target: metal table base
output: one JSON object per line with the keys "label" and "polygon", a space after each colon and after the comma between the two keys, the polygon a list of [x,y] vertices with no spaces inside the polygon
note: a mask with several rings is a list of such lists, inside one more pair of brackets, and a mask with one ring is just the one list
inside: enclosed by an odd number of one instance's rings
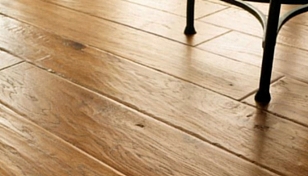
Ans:
{"label": "metal table base", "polygon": [[[272,70],[274,55],[275,48],[277,36],[282,26],[289,20],[293,17],[300,14],[308,11],[308,0],[249,0],[249,1],[269,3],[269,7],[268,18],[259,10],[253,6],[241,0],[220,0],[234,5],[242,8],[252,14],[261,24],[264,30],[263,43],[262,42],[263,50],[263,54],[261,70],[260,80],[258,92],[255,96],[256,101],[261,104],[267,104],[271,101],[270,89]],[[192,35],[197,33],[194,27],[194,12],[195,0],[187,0],[187,22],[186,27],[184,33],[187,35]],[[292,10],[280,17],[280,10],[282,4],[305,4]]]}

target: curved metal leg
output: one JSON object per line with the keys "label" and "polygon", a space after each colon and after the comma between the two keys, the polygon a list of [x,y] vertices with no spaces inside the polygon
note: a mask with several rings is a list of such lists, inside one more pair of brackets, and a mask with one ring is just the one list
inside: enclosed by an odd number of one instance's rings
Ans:
{"label": "curved metal leg", "polygon": [[298,15],[308,11],[308,4],[304,5],[303,5],[294,9],[290,11],[280,18],[281,19],[279,23],[278,32],[286,22],[292,18]]}
{"label": "curved metal leg", "polygon": [[261,75],[260,80],[259,89],[255,97],[256,101],[263,104],[267,104],[271,99],[270,92],[269,93],[270,87],[271,78],[273,62],[275,46],[278,33],[278,27],[281,4],[280,0],[271,0],[270,3],[268,19],[266,29],[264,40],[263,60],[262,61]]}
{"label": "curved metal leg", "polygon": [[196,34],[196,32],[194,26],[194,12],[195,0],[187,0],[187,14],[186,18],[187,22],[186,27],[184,33],[187,35],[191,35]]}
{"label": "curved metal leg", "polygon": [[[258,19],[262,26],[265,30],[263,41],[263,54],[261,72],[259,87],[259,89],[254,99],[259,103],[263,104],[267,104],[271,101],[270,87],[273,63],[276,41],[278,33],[282,26],[286,22],[293,17],[304,12],[308,11],[308,4],[302,6],[291,11],[282,17],[279,17],[280,13],[281,4],[283,0],[254,0],[260,2],[269,2],[269,10],[267,22],[265,15],[260,11],[256,8],[249,4],[244,2],[246,0],[220,0],[234,5],[235,5],[244,9],[253,15]],[[196,33],[194,26],[194,12],[195,0],[187,0],[187,22],[186,27],[184,33],[187,35],[191,35]],[[293,4],[297,4],[302,1],[291,1],[287,3]]]}

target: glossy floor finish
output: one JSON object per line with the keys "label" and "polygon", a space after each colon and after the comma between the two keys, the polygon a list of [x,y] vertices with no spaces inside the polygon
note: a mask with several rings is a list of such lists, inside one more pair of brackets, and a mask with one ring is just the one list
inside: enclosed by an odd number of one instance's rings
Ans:
{"label": "glossy floor finish", "polygon": [[[262,51],[262,30],[257,20],[245,11],[218,1],[196,0],[196,27],[199,34],[187,38],[183,33],[185,25],[185,0],[110,0],[106,1],[98,0],[0,0],[0,176],[46,175],[69,176],[67,175],[141,176],[308,176],[308,32],[307,14],[303,14],[291,20],[282,28],[276,49],[273,78],[271,88],[272,100],[267,107],[260,107],[252,100],[258,86]],[[253,4],[263,11],[267,11],[267,4]],[[282,12],[290,10],[293,6],[284,6]]]}

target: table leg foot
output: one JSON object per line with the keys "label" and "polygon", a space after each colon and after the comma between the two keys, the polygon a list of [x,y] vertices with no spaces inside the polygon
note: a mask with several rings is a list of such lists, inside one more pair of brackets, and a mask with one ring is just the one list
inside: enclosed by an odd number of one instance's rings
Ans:
{"label": "table leg foot", "polygon": [[271,99],[271,96],[269,92],[267,91],[261,91],[259,90],[255,96],[255,100],[257,103],[265,105],[269,103]]}
{"label": "table leg foot", "polygon": [[194,27],[192,26],[187,26],[185,29],[184,34],[187,35],[191,35],[196,34],[196,31]]}

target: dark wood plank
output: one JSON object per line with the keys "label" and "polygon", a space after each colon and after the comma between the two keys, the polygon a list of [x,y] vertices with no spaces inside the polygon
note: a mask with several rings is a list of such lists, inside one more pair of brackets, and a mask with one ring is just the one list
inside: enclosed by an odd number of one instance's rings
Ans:
{"label": "dark wood plank", "polygon": [[[274,113],[302,124],[308,127],[308,120],[307,116],[308,112],[307,108],[308,102],[308,83],[304,83],[287,77],[274,84],[271,88],[271,92],[273,98],[271,102],[266,108],[269,111]],[[255,105],[252,97],[250,97],[245,101],[250,104]]]}
{"label": "dark wood plank", "polygon": [[[182,17],[159,10],[154,9],[121,0],[111,0],[102,2],[101,0],[94,0],[90,1],[84,0],[78,1],[60,0],[62,1],[54,0],[46,0],[44,1],[64,6],[67,8],[72,9],[89,14],[118,23],[161,36],[166,38],[184,43],[187,43],[187,37],[183,33],[185,27],[186,19]],[[188,42],[192,45],[196,45],[204,41],[211,39],[228,31],[227,29],[222,28],[204,23],[196,21],[196,26],[198,29],[198,37],[194,37]]]}
{"label": "dark wood plank", "polygon": [[55,175],[60,176],[77,175],[75,176],[88,175],[101,175],[120,176],[121,174],[102,163],[90,157],[76,148],[30,122],[15,113],[0,105],[0,131],[1,135],[0,140],[0,172],[1,176],[26,175],[32,175],[30,176],[39,175],[50,176]]}
{"label": "dark wood plank", "polygon": [[[104,50],[118,55],[138,63],[188,81],[229,96],[235,99],[240,99],[246,96],[255,90],[258,84],[259,76],[259,67],[235,61],[174,42],[146,33],[86,15],[50,4],[39,1],[32,3],[28,0],[17,0],[13,2],[10,1],[10,6],[6,6],[5,0],[0,2],[0,7],[4,9],[9,9],[8,14],[16,17],[38,26],[42,27],[67,38],[83,44],[95,46]],[[42,39],[38,37],[34,37],[36,45],[45,45],[46,42],[52,46],[52,42]],[[34,28],[30,28],[29,33],[36,36],[45,35],[38,31],[30,31]],[[19,37],[24,38],[25,34],[14,33]],[[274,74],[273,79],[277,79],[280,75]],[[11,34],[4,28],[4,33]],[[44,49],[40,49],[41,53],[46,51]],[[90,25],[83,25],[85,21]],[[27,29],[27,24],[22,26]],[[24,11],[24,13],[19,13],[19,11]],[[3,16],[3,20],[8,19]],[[25,50],[29,51],[29,47]],[[17,22],[12,22],[11,25]],[[39,6],[42,8],[35,8]],[[98,33],[97,29],[100,29]]]}
{"label": "dark wood plank", "polygon": [[22,64],[0,72],[0,84],[6,86],[1,86],[0,96],[2,101],[12,106],[16,110],[23,114],[29,119],[51,132],[125,174],[137,176],[146,175],[150,176],[177,175],[193,176],[200,175],[232,175],[237,176],[258,175],[263,176],[276,175],[253,164],[202,141],[124,106],[97,94],[86,90],[68,82],[54,75],[28,64]]}
{"label": "dark wood plank", "polygon": [[2,69],[18,63],[22,62],[22,60],[16,57],[11,55],[12,54],[9,54],[6,52],[0,50],[0,70]]}

